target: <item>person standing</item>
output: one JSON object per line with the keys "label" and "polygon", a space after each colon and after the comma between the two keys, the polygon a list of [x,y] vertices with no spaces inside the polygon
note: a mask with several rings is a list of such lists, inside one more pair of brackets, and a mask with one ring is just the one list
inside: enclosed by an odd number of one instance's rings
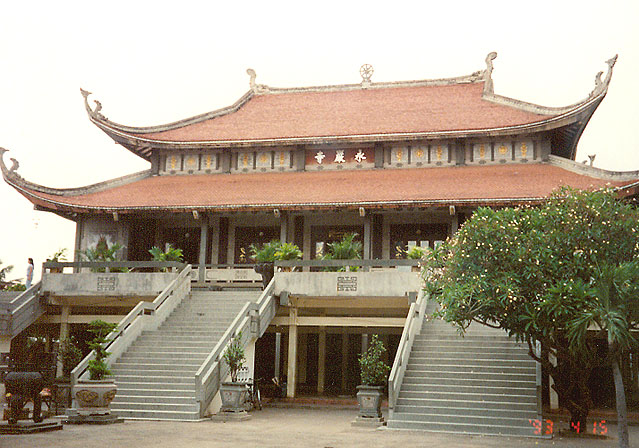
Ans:
{"label": "person standing", "polygon": [[28,258],[28,263],[26,275],[26,289],[29,289],[32,283],[34,270],[34,262],[32,258]]}

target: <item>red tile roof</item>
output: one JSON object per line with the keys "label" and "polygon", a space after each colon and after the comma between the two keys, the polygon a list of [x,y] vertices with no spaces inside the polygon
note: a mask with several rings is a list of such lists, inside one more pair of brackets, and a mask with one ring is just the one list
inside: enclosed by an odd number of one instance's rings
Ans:
{"label": "red tile roof", "polygon": [[544,164],[508,164],[506,165],[405,169],[388,169],[341,171],[272,173],[234,175],[226,174],[216,175],[155,176],[96,192],[72,196],[65,196],[39,192],[32,189],[20,189],[35,204],[48,208],[81,211],[88,209],[103,209],[109,211],[132,209],[224,209],[315,208],[348,206],[389,207],[402,205],[491,204],[526,202],[545,197],[561,185],[584,189],[600,188],[609,185],[616,188],[633,182],[610,182],[571,172],[556,166]]}
{"label": "red tile roof", "polygon": [[154,140],[180,142],[258,140],[295,138],[318,138],[332,136],[347,136],[436,132],[491,129],[540,122],[552,116],[533,113],[483,99],[484,82],[443,85],[430,85],[344,90],[286,92],[254,95],[237,111],[173,129],[158,132],[137,134],[138,137]]}

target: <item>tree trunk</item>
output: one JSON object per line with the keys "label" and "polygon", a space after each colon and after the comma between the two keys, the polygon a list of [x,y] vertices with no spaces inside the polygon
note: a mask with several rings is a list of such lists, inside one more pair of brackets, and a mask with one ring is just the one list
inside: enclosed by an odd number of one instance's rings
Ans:
{"label": "tree trunk", "polygon": [[618,421],[618,430],[619,448],[629,448],[629,438],[627,417],[627,413],[625,393],[623,382],[622,374],[619,366],[619,362],[617,358],[613,358],[612,364],[615,388],[616,396],[616,405]]}

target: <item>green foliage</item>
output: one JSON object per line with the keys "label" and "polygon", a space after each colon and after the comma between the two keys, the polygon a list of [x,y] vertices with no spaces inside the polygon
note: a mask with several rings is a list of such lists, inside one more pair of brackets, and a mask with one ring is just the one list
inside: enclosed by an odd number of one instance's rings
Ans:
{"label": "green foliage", "polygon": [[[162,251],[158,246],[154,246],[148,251],[152,256],[152,260],[155,261],[166,262],[170,261],[183,262],[183,253],[182,249],[178,248],[174,248],[168,243],[166,251]],[[168,270],[168,268],[163,268],[164,271]]]}
{"label": "green foliage", "polygon": [[[327,253],[322,256],[322,259],[329,260],[349,260],[360,259],[362,258],[363,248],[361,241],[354,240],[359,236],[354,232],[345,234],[339,242],[327,243]],[[360,269],[352,266],[347,268],[350,271],[357,271]],[[339,269],[339,271],[346,271],[345,267]],[[327,268],[327,270],[337,270],[334,268]]]}
{"label": "green foliage", "polygon": [[290,260],[301,259],[303,255],[302,252],[297,245],[290,243],[281,243],[279,247],[275,253],[274,256],[276,260]]}
{"label": "green foliage", "polygon": [[[114,243],[109,247],[108,243],[105,237],[101,236],[96,244],[95,248],[89,248],[84,251],[81,251],[80,254],[85,257],[87,261],[94,262],[110,262],[119,261],[118,253],[123,247],[118,243]],[[128,269],[124,268],[111,269],[111,272],[128,272]],[[91,272],[105,272],[105,268],[92,268]]]}
{"label": "green foliage", "polygon": [[[7,275],[12,271],[14,266],[13,265],[10,265],[0,268],[0,281],[5,281]],[[0,264],[1,266],[2,262],[0,259]]]}
{"label": "green foliage", "polygon": [[13,283],[6,288],[7,291],[25,291],[26,289],[26,285],[22,283],[16,282],[17,283]]}
{"label": "green foliage", "polygon": [[47,261],[56,262],[61,262],[66,261],[66,253],[68,249],[66,248],[61,248],[49,257],[47,257]]}
{"label": "green foliage", "polygon": [[274,262],[276,259],[276,254],[279,249],[281,245],[281,242],[277,240],[273,240],[269,242],[262,245],[251,244],[249,247],[251,255],[255,262],[260,263]]}
{"label": "green foliage", "polygon": [[224,353],[223,357],[229,368],[232,382],[236,382],[238,371],[242,368],[245,357],[244,349],[242,343],[242,332],[239,332],[231,341]]}
{"label": "green foliage", "polygon": [[601,361],[594,353],[594,344],[586,338],[588,325],[594,322],[607,329],[614,329],[611,335],[626,347],[634,341],[629,331],[637,327],[638,320],[636,294],[639,283],[636,260],[639,255],[639,212],[630,204],[617,199],[613,191],[584,192],[564,188],[556,193],[540,207],[525,207],[496,210],[481,207],[453,238],[427,256],[423,272],[427,289],[440,303],[442,317],[464,329],[473,321],[504,328],[511,336],[530,345],[532,353],[537,340],[560,360],[556,367],[538,358],[553,376],[561,398],[573,415],[580,412],[587,414],[590,403],[586,385],[590,371]]}
{"label": "green foliage", "polygon": [[382,359],[383,354],[386,352],[386,349],[381,341],[379,340],[377,335],[373,335],[368,348],[365,353],[359,355],[359,360],[361,376],[361,384],[368,386],[384,386],[387,381],[390,368]]}
{"label": "green foliage", "polygon": [[106,351],[105,346],[107,343],[111,341],[108,337],[110,333],[116,330],[118,324],[109,323],[99,320],[90,321],[88,331],[93,334],[93,339],[88,343],[89,347],[95,353],[95,359],[89,361],[88,368],[91,380],[101,380],[112,373],[111,372],[107,365],[106,360],[111,353]]}
{"label": "green foliage", "polygon": [[258,263],[266,263],[281,260],[287,260],[302,259],[302,253],[297,245],[290,243],[282,243],[277,240],[273,240],[260,246],[252,243],[249,247],[253,260]]}
{"label": "green foliage", "polygon": [[60,340],[58,351],[58,360],[62,365],[63,378],[69,378],[72,370],[82,359],[82,351],[77,347],[75,339],[71,337]]}
{"label": "green foliage", "polygon": [[406,258],[409,259],[422,259],[424,256],[429,250],[429,248],[426,248],[418,246],[413,246],[407,251],[406,252]]}

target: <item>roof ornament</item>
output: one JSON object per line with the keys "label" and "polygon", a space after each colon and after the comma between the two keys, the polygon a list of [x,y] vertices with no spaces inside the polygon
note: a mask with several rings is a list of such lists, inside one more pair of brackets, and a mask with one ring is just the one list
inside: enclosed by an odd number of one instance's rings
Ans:
{"label": "roof ornament", "polygon": [[371,82],[371,78],[374,72],[372,65],[368,64],[363,64],[360,68],[359,72],[362,78],[362,87],[366,87],[370,86]]}
{"label": "roof ornament", "polygon": [[94,99],[95,106],[96,105],[94,109],[91,108],[88,103],[88,96],[92,94],[92,93],[80,88],[81,93],[84,99],[85,105],[87,112],[92,118],[102,120],[106,120],[106,117],[100,113],[102,106],[100,102]]}
{"label": "roof ornament", "polygon": [[612,58],[606,61],[606,63],[608,66],[608,71],[604,80],[601,79],[603,71],[598,72],[595,78],[595,87],[590,95],[591,97],[596,96],[607,90],[611,79],[612,75],[613,68],[618,58],[618,54]]}
{"label": "roof ornament", "polygon": [[4,177],[9,179],[9,177],[14,178],[20,179],[22,177],[16,172],[19,167],[19,163],[17,159],[11,157],[12,165],[9,169],[5,166],[3,157],[5,152],[8,152],[8,150],[4,148],[0,147],[0,168]]}
{"label": "roof ornament", "polygon": [[485,85],[484,83],[484,88],[483,95],[490,94],[494,94],[494,87],[492,77],[493,65],[493,61],[497,56],[497,52],[492,52],[487,55],[485,60],[486,64],[486,68],[483,73]]}
{"label": "roof ornament", "polygon": [[250,89],[255,93],[265,93],[269,91],[269,87],[263,84],[257,84],[256,81],[256,73],[254,69],[250,68],[249,67],[246,71],[247,73],[250,77]]}

